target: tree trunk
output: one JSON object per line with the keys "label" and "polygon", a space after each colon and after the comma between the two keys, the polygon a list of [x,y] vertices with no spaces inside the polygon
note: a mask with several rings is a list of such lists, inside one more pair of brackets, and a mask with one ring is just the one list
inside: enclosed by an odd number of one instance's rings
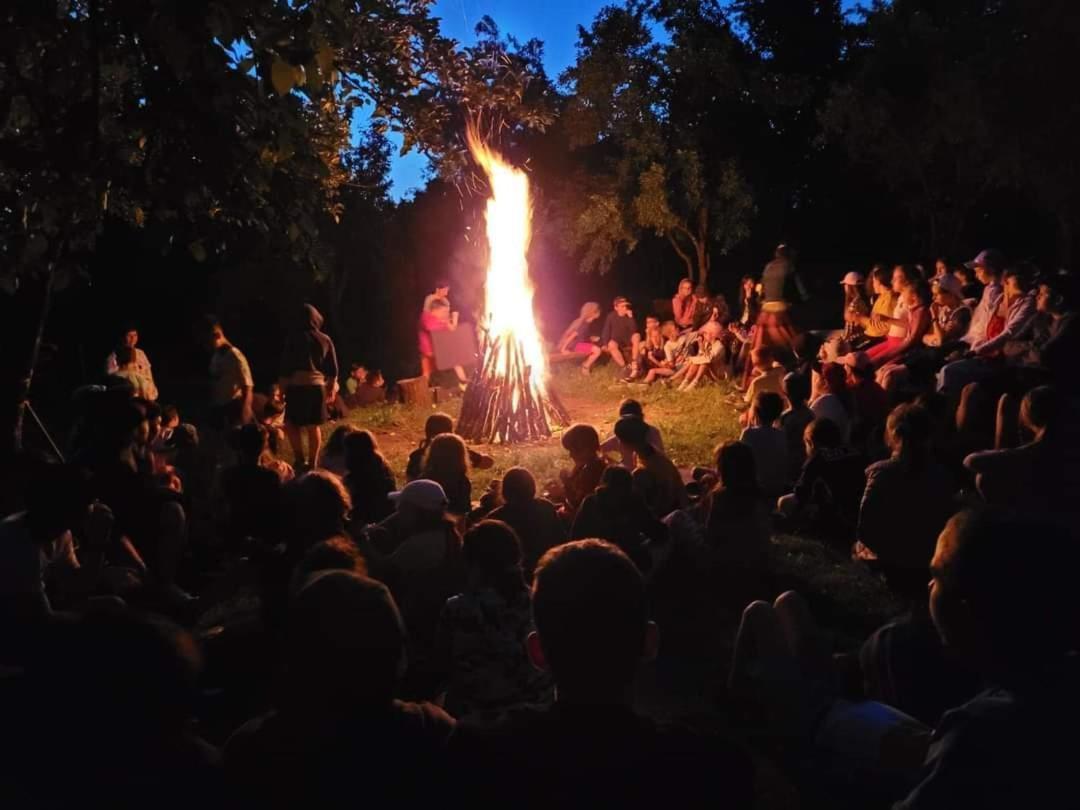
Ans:
{"label": "tree trunk", "polygon": [[707,286],[709,273],[709,258],[707,244],[704,240],[695,241],[695,245],[697,256],[697,262],[699,270],[699,284]]}
{"label": "tree trunk", "polygon": [[[53,273],[50,269],[40,281],[28,283],[22,292],[16,293],[16,298],[26,295],[28,299],[22,305],[14,308],[25,314],[25,318],[14,317],[14,325],[26,326],[26,332],[17,328],[13,331],[16,336],[21,332],[25,339],[8,346],[6,350],[12,352],[7,365],[12,396],[9,402],[10,409],[5,420],[9,423],[4,433],[3,447],[4,455],[13,455],[21,451],[23,428],[26,406],[30,393],[33,375],[39,355],[43,335],[51,304]],[[36,322],[32,320],[36,316]]]}
{"label": "tree trunk", "polygon": [[708,248],[708,211],[704,206],[698,211],[697,234],[695,244],[699,274],[699,283],[707,286],[710,267]]}
{"label": "tree trunk", "polygon": [[694,264],[691,258],[681,247],[672,233],[668,233],[668,240],[685,265],[688,279],[695,284]]}

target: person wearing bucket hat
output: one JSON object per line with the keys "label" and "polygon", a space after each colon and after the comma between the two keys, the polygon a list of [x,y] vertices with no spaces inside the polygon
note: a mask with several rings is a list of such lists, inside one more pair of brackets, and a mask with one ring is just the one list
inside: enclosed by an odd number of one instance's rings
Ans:
{"label": "person wearing bucket hat", "polygon": [[841,282],[844,292],[844,316],[845,326],[843,332],[843,339],[850,345],[861,338],[863,330],[859,319],[870,314],[871,307],[867,298],[862,274],[851,270],[843,278]]}

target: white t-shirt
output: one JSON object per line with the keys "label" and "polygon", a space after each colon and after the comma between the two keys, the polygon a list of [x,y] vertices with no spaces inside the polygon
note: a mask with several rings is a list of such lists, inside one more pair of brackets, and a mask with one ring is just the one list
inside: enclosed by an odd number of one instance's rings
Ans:
{"label": "white t-shirt", "polygon": [[890,323],[888,334],[888,338],[902,338],[906,336],[907,332],[907,314],[909,308],[906,299],[906,295],[902,293],[897,295],[893,310],[892,317],[903,322],[902,324]]}
{"label": "white t-shirt", "polygon": [[835,394],[827,393],[818,397],[810,403],[809,407],[814,414],[815,418],[826,418],[834,422],[840,429],[846,444],[850,435],[850,416],[842,402]]}
{"label": "white t-shirt", "polygon": [[[151,366],[147,356],[140,348],[134,348],[134,367],[135,371],[151,380],[153,379]],[[109,354],[106,360],[105,369],[106,374],[115,374],[119,369],[115,352]]]}
{"label": "white t-shirt", "polygon": [[[620,465],[632,471],[636,466],[637,460],[636,455],[632,449],[613,434],[601,444],[600,449],[602,454],[617,452],[620,458]],[[665,453],[664,446],[660,432],[656,427],[650,424],[646,434],[647,442],[661,453]]]}
{"label": "white t-shirt", "polygon": [[253,381],[248,361],[241,351],[230,344],[215,350],[210,361],[210,373],[212,380],[211,402],[217,406],[225,405],[240,396],[241,388],[253,388]]}
{"label": "white t-shirt", "polygon": [[9,516],[0,522],[0,597],[39,595],[48,604],[45,594],[44,578],[49,570],[56,568],[78,569],[79,565],[70,531],[66,531],[49,542],[43,544],[33,541],[24,511]]}
{"label": "white t-shirt", "polygon": [[769,426],[755,426],[744,429],[739,440],[751,447],[754,456],[759,486],[765,495],[776,495],[784,491],[788,485],[787,440],[785,431]]}

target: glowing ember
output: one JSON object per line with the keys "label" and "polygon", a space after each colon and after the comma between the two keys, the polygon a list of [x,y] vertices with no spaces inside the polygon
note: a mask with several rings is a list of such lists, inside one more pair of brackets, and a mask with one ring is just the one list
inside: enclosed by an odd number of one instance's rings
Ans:
{"label": "glowing ember", "polygon": [[466,392],[458,428],[460,434],[473,441],[512,442],[551,436],[550,423],[566,424],[566,413],[549,392],[547,361],[533,312],[533,290],[526,257],[531,235],[531,207],[528,178],[484,144],[471,128],[466,137],[472,154],[487,176],[491,192],[485,214],[489,256],[485,287],[485,318],[487,329],[480,365]]}

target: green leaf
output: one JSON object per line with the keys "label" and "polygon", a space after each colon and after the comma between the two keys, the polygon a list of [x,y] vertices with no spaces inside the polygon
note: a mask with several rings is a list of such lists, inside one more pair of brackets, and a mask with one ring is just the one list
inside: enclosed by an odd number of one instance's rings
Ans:
{"label": "green leaf", "polygon": [[197,262],[201,263],[205,261],[207,257],[206,251],[201,241],[196,241],[189,243],[188,248],[189,253]]}

